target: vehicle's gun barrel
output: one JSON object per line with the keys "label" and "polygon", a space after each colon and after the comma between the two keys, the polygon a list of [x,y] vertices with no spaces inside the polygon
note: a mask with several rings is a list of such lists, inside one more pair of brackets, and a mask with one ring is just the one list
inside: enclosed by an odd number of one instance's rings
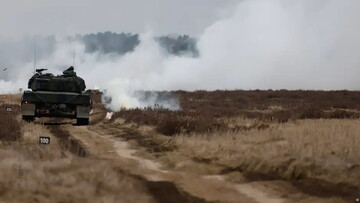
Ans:
{"label": "vehicle's gun barrel", "polygon": [[36,69],[36,72],[41,74],[43,70],[44,71],[49,70],[47,69]]}

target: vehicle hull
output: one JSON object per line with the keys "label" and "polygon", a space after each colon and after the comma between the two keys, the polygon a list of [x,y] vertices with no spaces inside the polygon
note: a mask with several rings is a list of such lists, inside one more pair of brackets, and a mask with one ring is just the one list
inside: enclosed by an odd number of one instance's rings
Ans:
{"label": "vehicle hull", "polygon": [[21,101],[21,110],[23,118],[26,118],[26,120],[32,120],[28,118],[43,117],[53,117],[66,118],[77,119],[81,123],[87,125],[89,120],[92,103],[90,93],[59,92],[45,91],[24,91]]}

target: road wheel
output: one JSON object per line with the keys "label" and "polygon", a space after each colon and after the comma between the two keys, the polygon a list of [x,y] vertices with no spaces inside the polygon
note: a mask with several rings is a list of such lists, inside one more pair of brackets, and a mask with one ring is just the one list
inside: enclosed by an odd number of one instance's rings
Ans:
{"label": "road wheel", "polygon": [[22,120],[26,121],[24,122],[29,122],[29,123],[34,121],[35,119],[35,117],[31,116],[22,116]]}
{"label": "road wheel", "polygon": [[84,125],[88,125],[89,123],[89,118],[77,118],[77,125],[79,126]]}

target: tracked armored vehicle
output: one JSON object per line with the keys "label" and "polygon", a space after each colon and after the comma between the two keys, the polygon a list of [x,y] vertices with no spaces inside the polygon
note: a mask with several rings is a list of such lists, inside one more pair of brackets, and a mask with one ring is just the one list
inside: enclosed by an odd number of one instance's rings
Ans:
{"label": "tracked armored vehicle", "polygon": [[21,111],[23,120],[30,122],[33,121],[37,117],[55,117],[77,119],[77,125],[89,125],[89,116],[92,105],[91,94],[89,91],[84,92],[86,87],[84,81],[81,77],[77,77],[73,67],[71,67],[64,71],[62,75],[55,76],[50,73],[43,74],[42,72],[48,69],[37,69],[35,74],[29,81],[28,86],[29,90],[24,91],[21,100]]}

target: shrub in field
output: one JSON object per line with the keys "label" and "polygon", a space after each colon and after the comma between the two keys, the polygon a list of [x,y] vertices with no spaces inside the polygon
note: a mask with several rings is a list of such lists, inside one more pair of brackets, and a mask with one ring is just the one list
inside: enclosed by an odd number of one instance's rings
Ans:
{"label": "shrub in field", "polygon": [[165,135],[173,135],[182,132],[203,132],[222,129],[226,127],[225,123],[218,120],[215,116],[207,114],[202,114],[194,112],[174,111],[169,110],[165,109],[155,109],[148,108],[144,109],[123,109],[118,112],[114,114],[112,119],[121,118],[125,119],[126,122],[132,122],[141,125],[150,125],[155,126],[156,130],[161,133]]}
{"label": "shrub in field", "polygon": [[181,131],[184,132],[189,133],[193,132],[202,133],[206,132],[223,130],[228,128],[226,124],[222,121],[220,121],[214,118],[210,117],[200,116],[202,117],[198,117],[192,118],[191,117],[183,118],[183,124],[181,128]]}
{"label": "shrub in field", "polygon": [[299,118],[302,119],[317,119],[322,118],[324,117],[324,113],[321,109],[317,108],[308,108],[299,110],[301,112]]}
{"label": "shrub in field", "polygon": [[327,113],[325,117],[327,118],[344,119],[349,119],[360,118],[360,114],[357,112],[352,112],[344,110],[337,110]]}
{"label": "shrub in field", "polygon": [[185,122],[177,117],[175,116],[168,115],[166,116],[162,116],[164,117],[160,118],[156,126],[156,130],[161,133],[168,136],[173,135],[182,131],[180,130],[185,126]]}
{"label": "shrub in field", "polygon": [[[20,139],[21,135],[20,130],[20,126],[19,122],[16,118],[14,114],[15,113],[10,113],[3,110],[1,110],[0,113],[0,140],[3,141],[15,141]],[[0,109],[5,109],[5,107],[4,106],[0,106]]]}
{"label": "shrub in field", "polygon": [[270,115],[272,119],[270,120],[278,122],[279,123],[285,123],[289,121],[290,119],[294,117],[294,115],[292,111],[288,110],[282,110],[278,111],[275,111],[270,114]]}

